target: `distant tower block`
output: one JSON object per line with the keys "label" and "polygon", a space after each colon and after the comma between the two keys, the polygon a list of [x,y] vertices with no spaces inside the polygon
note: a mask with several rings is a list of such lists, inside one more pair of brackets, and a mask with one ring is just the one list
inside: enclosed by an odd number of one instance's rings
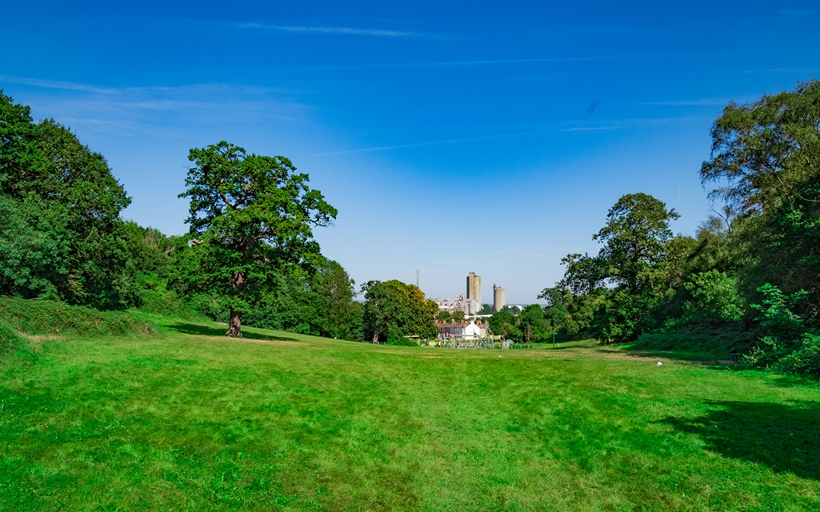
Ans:
{"label": "distant tower block", "polygon": [[506,304],[505,290],[501,287],[497,287],[494,283],[493,288],[493,292],[494,298],[493,309],[496,311],[500,311]]}
{"label": "distant tower block", "polygon": [[480,276],[476,276],[474,272],[470,272],[467,278],[467,289],[466,298],[469,299],[476,300],[480,308],[481,300],[481,280]]}

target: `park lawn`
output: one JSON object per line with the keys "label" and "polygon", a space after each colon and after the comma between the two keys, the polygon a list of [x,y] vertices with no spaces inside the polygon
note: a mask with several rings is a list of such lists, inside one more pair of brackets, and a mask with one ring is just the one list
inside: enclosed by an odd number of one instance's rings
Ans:
{"label": "park lawn", "polygon": [[580,343],[529,350],[481,351],[379,346],[248,328],[246,340],[229,340],[220,335],[226,327],[165,319],[160,336],[35,339],[36,358],[5,357],[0,363],[0,510],[503,510],[820,510],[820,386],[759,372],[700,366],[681,361],[642,357],[627,351]]}

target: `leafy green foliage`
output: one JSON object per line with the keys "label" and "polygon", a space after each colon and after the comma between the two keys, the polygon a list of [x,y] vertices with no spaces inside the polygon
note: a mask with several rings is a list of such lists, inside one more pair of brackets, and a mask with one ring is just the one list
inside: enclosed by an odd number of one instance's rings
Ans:
{"label": "leafy green foliage", "polygon": [[729,103],[712,128],[712,158],[703,164],[700,174],[704,182],[720,184],[710,192],[728,203],[729,207],[741,214],[733,224],[741,254],[747,262],[743,285],[751,300],[757,300],[755,289],[769,283],[790,294],[805,289],[809,299],[803,303],[800,313],[810,320],[816,319],[820,313],[820,82],[814,80],[799,84],[795,90],[764,97],[755,103],[744,105]]}
{"label": "leafy green foliage", "polygon": [[561,260],[567,269],[563,278],[555,287],[544,289],[538,297],[548,299],[547,314],[561,331],[563,336],[577,336],[587,331],[606,342],[621,342],[634,340],[644,331],[653,326],[655,321],[652,313],[664,303],[669,288],[670,250],[674,245],[669,222],[680,217],[674,210],[667,210],[664,203],[646,193],[623,195],[609,211],[606,224],[593,238],[604,244],[597,256],[570,254]]}
{"label": "leafy green foliage", "polygon": [[64,208],[49,208],[45,201],[32,194],[20,201],[4,196],[0,196],[0,218],[5,219],[0,225],[0,290],[10,295],[28,298],[42,297],[56,299],[60,297],[58,285],[66,282],[69,273],[68,264],[70,258],[72,234],[67,225],[67,216]]}
{"label": "leafy green foliage", "polygon": [[740,321],[744,317],[743,301],[738,292],[738,279],[726,273],[713,269],[708,271],[690,275],[688,282],[684,283],[684,288],[691,294],[692,299],[686,306],[687,314],[701,318],[707,318],[711,316],[723,321],[730,322]]}
{"label": "leafy green foliage", "polygon": [[524,308],[518,316],[518,328],[521,332],[522,341],[526,342],[535,341],[546,341],[549,337],[552,327],[545,315],[544,309],[539,304],[532,304]]}
{"label": "leafy green foliage", "polygon": [[820,336],[813,333],[804,333],[800,338],[798,346],[793,351],[779,359],[774,367],[781,371],[816,378],[820,375]]}
{"label": "leafy green foliage", "polygon": [[361,304],[353,300],[355,292],[353,281],[336,261],[325,261],[320,263],[316,271],[312,274],[296,266],[285,267],[290,272],[281,272],[274,276],[274,285],[255,302],[251,306],[246,316],[247,321],[253,326],[280,329],[305,334],[320,335],[339,339],[362,340],[362,321],[363,309]]}
{"label": "leafy green foliage", "polygon": [[[768,283],[757,290],[763,295],[762,304],[751,304],[752,308],[762,313],[760,317],[760,331],[764,334],[754,349],[745,359],[754,366],[783,368],[806,374],[816,366],[820,367],[820,362],[814,359],[817,355],[817,337],[815,332],[806,326],[803,319],[793,311],[797,305],[806,298],[807,294],[804,290],[787,296],[777,287]],[[814,377],[820,377],[820,373],[815,373]]]}
{"label": "leafy green foliage", "polygon": [[84,146],[70,130],[49,119],[35,126],[30,117],[28,107],[13,104],[10,97],[0,95],[0,213],[9,221],[0,227],[0,293],[25,297],[59,298],[73,304],[85,304],[100,309],[120,309],[134,304],[134,269],[129,257],[119,213],[130,201],[121,185],[116,181],[103,157]]}
{"label": "leafy green foliage", "polygon": [[511,339],[515,341],[520,341],[524,338],[519,326],[519,318],[510,311],[518,311],[505,306],[502,310],[494,313],[488,320],[491,332],[495,335],[499,335],[507,339]]}
{"label": "leafy green foliage", "polygon": [[[545,316],[562,340],[578,339],[591,331],[593,321],[597,312],[599,311],[608,292],[605,288],[593,288],[590,293],[575,295],[567,286],[567,278],[571,275],[569,269],[563,280],[553,287],[544,289],[537,298],[546,299]],[[563,262],[567,265],[567,258],[564,258]]]}
{"label": "leafy green foliage", "polygon": [[758,290],[763,296],[763,304],[751,304],[752,308],[762,313],[760,325],[765,331],[775,336],[783,338],[791,338],[804,330],[804,320],[793,312],[798,303],[805,299],[808,294],[803,290],[790,295],[786,295],[777,287],[767,283]]}
{"label": "leafy green foliage", "polygon": [[[190,287],[197,287],[213,296],[218,295],[231,314],[228,335],[241,338],[241,314],[249,310],[251,297],[260,295],[272,282],[273,276],[285,265],[300,265],[309,270],[320,259],[319,246],[312,238],[311,227],[328,225],[338,212],[326,202],[319,191],[307,188],[308,175],[295,173],[295,168],[286,157],[271,157],[247,154],[244,149],[224,141],[204,148],[190,150],[189,160],[194,162],[186,179],[187,190],[179,196],[190,198],[189,216],[186,220],[194,237],[192,252],[197,253],[183,268],[189,271],[180,278]],[[198,263],[198,268],[191,267],[192,262]]]}
{"label": "leafy green foliage", "polygon": [[437,313],[435,317],[437,321],[442,322],[450,322],[452,321],[452,317],[451,313],[445,310],[442,310]]}
{"label": "leafy green foliage", "polygon": [[411,335],[423,338],[433,338],[439,333],[433,322],[439,306],[433,301],[426,299],[422,291],[414,285],[409,285],[396,280],[384,281],[371,281],[363,285],[361,290],[366,300],[364,305],[363,320],[365,339],[375,342],[382,341],[398,342],[405,336]]}
{"label": "leafy green foliage", "polygon": [[0,88],[0,194],[9,195],[19,197],[24,195],[20,189],[33,180],[30,176],[37,174],[44,164],[43,156],[38,150],[36,145],[39,132],[38,128],[33,122],[28,106],[14,103],[12,98],[4,94]]}

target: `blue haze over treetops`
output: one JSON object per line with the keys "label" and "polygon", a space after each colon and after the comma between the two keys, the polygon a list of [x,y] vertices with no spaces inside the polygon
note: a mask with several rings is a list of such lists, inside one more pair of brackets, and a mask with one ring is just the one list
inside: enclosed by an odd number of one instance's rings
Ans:
{"label": "blue haze over treetops", "polygon": [[603,226],[607,209],[623,194],[643,191],[662,200],[682,214],[673,229],[690,235],[711,210],[696,171],[709,154],[709,127],[727,101],[747,102],[820,75],[820,9],[812,2],[575,3],[538,6],[534,3],[308,2],[259,5],[255,2],[143,2],[134,7],[95,2],[31,2],[4,5],[0,86],[18,102],[32,105],[34,118],[52,117],[73,129],[84,143],[105,155],[134,201],[124,216],[174,235],[184,232],[187,203],[181,199],[189,149],[226,140],[259,154],[288,156],[340,212],[335,226],[315,232],[325,254],[343,264],[358,284],[371,279],[415,281],[415,269],[421,270],[421,287],[430,297],[464,294],[464,278],[470,270],[482,276],[484,302],[490,302],[493,282],[505,287],[509,303],[527,303],[562,275],[559,259],[569,252],[598,251],[590,236]]}

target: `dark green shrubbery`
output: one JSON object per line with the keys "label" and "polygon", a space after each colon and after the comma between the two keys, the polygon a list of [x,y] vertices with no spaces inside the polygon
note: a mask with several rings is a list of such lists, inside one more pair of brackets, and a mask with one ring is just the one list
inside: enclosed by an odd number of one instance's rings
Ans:
{"label": "dark green shrubbery", "polygon": [[783,372],[796,374],[816,378],[820,377],[820,336],[815,334],[805,333],[800,339],[797,347],[794,351],[780,359],[775,365],[775,369]]}
{"label": "dark green shrubbery", "polygon": [[760,331],[766,335],[761,336],[757,345],[745,358],[752,365],[816,378],[820,376],[820,338],[815,329],[808,326],[803,318],[794,312],[806,298],[808,294],[804,290],[786,295],[777,287],[770,284],[766,284],[757,290],[763,295],[762,304],[751,304],[752,308],[760,312]]}
{"label": "dark green shrubbery", "polygon": [[670,330],[643,334],[634,342],[630,346],[635,349],[651,349],[714,354],[728,358],[729,353],[733,350],[743,351],[754,343],[749,333],[743,331],[739,325],[714,326],[700,325],[681,326]]}

